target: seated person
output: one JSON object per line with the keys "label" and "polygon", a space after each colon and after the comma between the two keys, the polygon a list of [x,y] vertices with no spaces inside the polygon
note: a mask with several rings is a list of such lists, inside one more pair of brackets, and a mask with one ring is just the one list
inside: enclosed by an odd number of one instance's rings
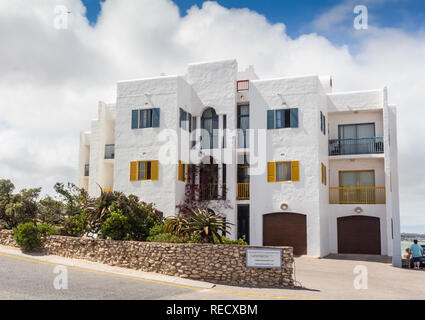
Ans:
{"label": "seated person", "polygon": [[407,261],[407,268],[409,268],[410,270],[411,262],[410,264],[411,258],[410,250],[411,249],[407,248],[406,247],[405,252],[402,257],[402,259]]}

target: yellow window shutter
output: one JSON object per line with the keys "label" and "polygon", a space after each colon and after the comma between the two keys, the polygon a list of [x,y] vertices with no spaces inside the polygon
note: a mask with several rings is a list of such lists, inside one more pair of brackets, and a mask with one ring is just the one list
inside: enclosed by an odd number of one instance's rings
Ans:
{"label": "yellow window shutter", "polygon": [[151,180],[155,181],[159,180],[159,161],[152,161],[151,164]]}
{"label": "yellow window shutter", "polygon": [[326,166],[324,168],[325,182],[325,187],[327,184],[327,176],[328,170]]}
{"label": "yellow window shutter", "polygon": [[269,183],[274,182],[276,182],[276,164],[275,162],[272,162],[268,163],[268,181]]}
{"label": "yellow window shutter", "polygon": [[183,166],[180,160],[179,159],[178,166],[178,181],[183,181],[183,174],[182,170],[183,172],[182,168]]}
{"label": "yellow window shutter", "polygon": [[138,162],[131,162],[130,165],[130,181],[137,181],[138,179]]}
{"label": "yellow window shutter", "polygon": [[299,165],[299,161],[292,161],[291,163],[292,177],[292,181],[300,181]]}

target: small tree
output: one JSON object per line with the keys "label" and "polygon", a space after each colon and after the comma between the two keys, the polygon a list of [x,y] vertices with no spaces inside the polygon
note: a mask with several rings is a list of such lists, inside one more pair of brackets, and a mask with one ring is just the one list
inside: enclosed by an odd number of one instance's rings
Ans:
{"label": "small tree", "polygon": [[56,225],[63,224],[66,218],[65,213],[65,207],[62,202],[56,200],[49,196],[47,196],[43,199],[38,202],[38,208],[37,221],[51,225]]}
{"label": "small tree", "polygon": [[19,194],[8,194],[2,199],[7,201],[6,205],[5,203],[2,219],[6,222],[6,228],[12,229],[21,223],[34,222],[36,218],[38,209],[37,203],[37,199],[41,191],[41,188],[34,189],[25,189],[21,190]]}
{"label": "small tree", "polygon": [[127,217],[123,214],[121,210],[115,211],[117,212],[112,212],[109,218],[104,222],[102,226],[101,231],[103,235],[112,239],[113,240],[127,240],[129,236],[131,230],[131,226]]}
{"label": "small tree", "polygon": [[23,224],[19,224],[16,228],[13,229],[14,233],[14,237],[16,242],[20,247],[26,251],[31,251],[39,247],[40,247],[41,241],[39,231],[36,226],[32,223],[27,223]]}

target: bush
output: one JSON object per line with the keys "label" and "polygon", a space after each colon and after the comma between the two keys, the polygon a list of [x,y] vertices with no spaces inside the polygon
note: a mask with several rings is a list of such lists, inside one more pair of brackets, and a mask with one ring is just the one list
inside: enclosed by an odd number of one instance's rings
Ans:
{"label": "bush", "polygon": [[157,223],[150,229],[149,233],[149,237],[153,237],[160,234],[164,233],[164,224],[162,223]]}
{"label": "bush", "polygon": [[42,223],[37,225],[37,228],[40,234],[43,236],[58,235],[59,233],[59,231],[54,227],[46,223]]}
{"label": "bush", "polygon": [[38,202],[38,207],[37,220],[50,225],[59,225],[64,223],[65,219],[65,207],[62,202],[56,200],[49,196],[48,196]]}
{"label": "bush", "polygon": [[[236,245],[245,246],[249,244],[244,241],[245,240],[240,239],[236,240],[232,240],[226,237],[222,237],[222,244],[229,245]],[[216,244],[220,244],[220,241],[216,238],[214,238],[214,243]]]}
{"label": "bush", "polygon": [[160,233],[158,234],[153,236],[149,236],[147,239],[148,242],[167,243],[181,243],[179,244],[188,243],[201,243],[201,238],[198,236],[193,235],[189,236],[190,235],[179,236],[169,233]]}
{"label": "bush", "polygon": [[14,237],[16,242],[20,247],[26,251],[31,251],[41,246],[40,234],[36,226],[32,223],[23,223],[25,224],[20,224],[15,228],[13,229],[14,233]]}
{"label": "bush", "polygon": [[131,226],[128,218],[123,214],[121,210],[115,211],[117,212],[112,212],[110,216],[103,224],[101,229],[101,233],[105,236],[110,238],[113,240],[127,240],[131,230]]}
{"label": "bush", "polygon": [[87,231],[87,218],[84,213],[81,213],[67,218],[64,225],[63,231],[64,235],[70,236],[73,237],[80,237],[84,235]]}

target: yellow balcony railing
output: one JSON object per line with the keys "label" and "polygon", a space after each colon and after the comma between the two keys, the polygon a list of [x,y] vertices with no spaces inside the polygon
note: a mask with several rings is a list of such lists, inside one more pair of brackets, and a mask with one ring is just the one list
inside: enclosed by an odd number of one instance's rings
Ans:
{"label": "yellow balcony railing", "polygon": [[237,199],[240,200],[249,200],[250,198],[250,183],[238,183],[238,195]]}
{"label": "yellow balcony railing", "polygon": [[330,204],[386,204],[386,192],[385,187],[354,187],[350,188],[346,187],[330,187],[329,196]]}

